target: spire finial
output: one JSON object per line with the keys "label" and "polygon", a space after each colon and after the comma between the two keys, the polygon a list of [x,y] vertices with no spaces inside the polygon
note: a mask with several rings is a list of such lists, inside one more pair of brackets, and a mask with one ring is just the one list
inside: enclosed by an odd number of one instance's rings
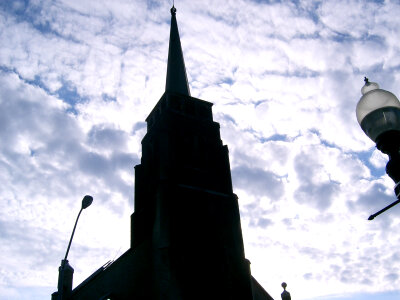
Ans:
{"label": "spire finial", "polygon": [[170,11],[171,11],[171,15],[175,16],[176,15],[176,11],[177,11],[175,7],[174,6],[174,2],[173,0],[173,5]]}

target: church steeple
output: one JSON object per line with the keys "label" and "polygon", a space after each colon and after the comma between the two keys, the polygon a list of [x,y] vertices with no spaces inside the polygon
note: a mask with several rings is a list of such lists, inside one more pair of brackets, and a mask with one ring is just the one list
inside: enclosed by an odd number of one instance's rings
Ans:
{"label": "church steeple", "polygon": [[180,39],[176,17],[176,8],[173,6],[171,9],[171,17],[170,38],[169,42],[168,63],[167,67],[166,88],[166,92],[170,92],[177,93],[185,95],[190,96],[190,92],[187,78],[185,65],[183,55]]}
{"label": "church steeple", "polygon": [[[115,261],[104,265],[71,292],[67,300],[108,299],[194,300],[204,299],[211,300],[274,300],[251,275],[250,263],[245,257],[238,201],[238,197],[233,193],[228,148],[221,140],[219,124],[212,119],[212,103],[190,96],[175,14],[176,10],[173,5],[172,12],[166,90],[147,118],[147,132],[142,141],[142,157],[139,165],[135,165],[135,179],[134,212],[131,216],[131,248]],[[59,294],[54,292],[52,299],[59,299]]]}

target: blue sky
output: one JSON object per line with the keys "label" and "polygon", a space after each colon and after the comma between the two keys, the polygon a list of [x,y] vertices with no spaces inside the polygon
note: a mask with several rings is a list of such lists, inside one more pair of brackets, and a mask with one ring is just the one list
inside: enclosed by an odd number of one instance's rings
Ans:
{"label": "blue sky", "polygon": [[[234,188],[239,200],[246,255],[251,262],[252,274],[275,299],[280,299],[281,281],[286,281],[294,300],[342,300],[399,299],[400,237],[396,234],[400,219],[400,207],[396,207],[371,222],[365,219],[394,200],[393,183],[384,170],[387,159],[362,132],[357,123],[355,111],[365,75],[396,95],[400,95],[400,19],[400,5],[395,1],[249,1],[241,0],[215,1],[182,1],[176,2],[178,23],[192,97],[213,102],[214,120],[220,123],[223,142],[228,145]],[[95,202],[81,217],[69,256],[73,269],[75,286],[106,262],[119,256],[129,248],[130,215],[133,211],[134,167],[141,160],[141,140],[147,130],[143,122],[164,92],[167,60],[171,1],[14,0],[0,2],[0,198],[0,299],[44,299],[56,290],[57,269],[64,255],[82,196],[92,194]]]}

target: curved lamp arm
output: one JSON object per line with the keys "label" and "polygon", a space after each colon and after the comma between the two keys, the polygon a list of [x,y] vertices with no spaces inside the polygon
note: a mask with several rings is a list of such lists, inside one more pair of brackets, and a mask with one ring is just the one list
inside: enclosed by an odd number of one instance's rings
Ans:
{"label": "curved lamp arm", "polygon": [[66,261],[70,248],[75,231],[77,224],[78,220],[83,209],[85,209],[91,205],[93,201],[93,197],[88,195],[85,195],[82,201],[82,206],[78,214],[73,230],[71,236],[66,253],[64,260],[65,261]]}

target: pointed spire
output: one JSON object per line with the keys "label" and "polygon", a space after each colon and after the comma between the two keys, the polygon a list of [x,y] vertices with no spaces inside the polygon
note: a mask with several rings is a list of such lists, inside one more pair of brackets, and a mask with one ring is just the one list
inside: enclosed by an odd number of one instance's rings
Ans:
{"label": "pointed spire", "polygon": [[167,67],[166,88],[166,92],[173,92],[182,94],[190,96],[190,92],[187,78],[185,65],[183,55],[179,34],[178,27],[176,19],[176,8],[173,6],[171,9],[171,19],[170,38],[169,42],[168,63]]}

